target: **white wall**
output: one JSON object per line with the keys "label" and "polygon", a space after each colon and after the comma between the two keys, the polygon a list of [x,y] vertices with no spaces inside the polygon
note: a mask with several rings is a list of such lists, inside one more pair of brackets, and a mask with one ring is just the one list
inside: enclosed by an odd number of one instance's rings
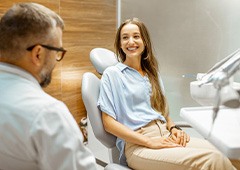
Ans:
{"label": "white wall", "polygon": [[121,0],[121,19],[122,21],[128,18],[137,17],[141,19],[148,27],[155,49],[160,64],[161,72],[167,93],[167,97],[170,105],[170,109],[172,116],[175,120],[180,120],[179,113],[181,107],[198,106],[198,104],[191,99],[189,91],[189,82],[194,80],[194,78],[183,78],[182,75],[187,74],[196,74],[199,72],[205,72],[218,61],[226,56],[240,47],[240,0],[150,0],[146,1],[142,0]]}

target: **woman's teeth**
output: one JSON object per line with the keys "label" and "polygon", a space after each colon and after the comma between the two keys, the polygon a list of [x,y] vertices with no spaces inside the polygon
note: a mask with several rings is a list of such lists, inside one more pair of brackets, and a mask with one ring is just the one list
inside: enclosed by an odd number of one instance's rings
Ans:
{"label": "woman's teeth", "polygon": [[138,48],[128,48],[129,51],[133,51],[134,50]]}

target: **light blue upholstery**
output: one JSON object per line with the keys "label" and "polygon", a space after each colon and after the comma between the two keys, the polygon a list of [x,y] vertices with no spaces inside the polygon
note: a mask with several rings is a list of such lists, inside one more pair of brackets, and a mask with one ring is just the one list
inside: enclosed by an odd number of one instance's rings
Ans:
{"label": "light blue upholstery", "polygon": [[[100,79],[94,74],[90,72],[87,72],[83,74],[82,83],[82,97],[87,113],[88,118],[92,126],[92,129],[95,136],[101,143],[109,149],[109,156],[110,164],[109,164],[104,168],[107,170],[129,170],[129,168],[121,165],[119,165],[119,159],[118,161],[119,153],[119,152],[116,147],[116,137],[106,132],[103,126],[101,116],[101,112],[98,108],[97,106],[97,102],[99,94],[100,84]],[[111,51],[106,49],[100,48],[94,48],[90,53],[90,59],[92,63],[96,69],[99,74],[102,74],[105,69],[109,66],[116,64],[118,62],[116,57],[114,53]]]}
{"label": "light blue upholstery", "polygon": [[102,74],[105,69],[110,66],[117,64],[118,60],[117,61],[117,57],[114,52],[111,51],[107,49],[103,48],[95,48],[91,50],[90,55],[90,59],[93,65],[99,74]]}
{"label": "light blue upholstery", "polygon": [[97,102],[99,94],[100,84],[100,80],[97,76],[90,72],[86,72],[88,73],[84,73],[82,81],[82,98],[88,114],[87,115],[92,125],[93,132],[96,138],[104,145],[109,148],[111,148],[115,147],[115,145],[116,137],[110,134],[105,131],[103,126],[101,117],[101,113],[97,106]]}
{"label": "light blue upholstery", "polygon": [[109,149],[109,159],[111,163],[105,167],[105,169],[110,170],[125,170],[129,168],[125,167],[118,165],[119,161],[118,162],[119,152],[117,149],[115,144],[116,140],[116,137],[106,132],[103,126],[101,117],[101,113],[97,106],[97,102],[99,94],[100,84],[100,80],[97,76],[90,72],[86,72],[83,76],[82,83],[82,98],[87,111],[87,113],[90,123],[91,123],[93,132],[96,138],[105,146]]}

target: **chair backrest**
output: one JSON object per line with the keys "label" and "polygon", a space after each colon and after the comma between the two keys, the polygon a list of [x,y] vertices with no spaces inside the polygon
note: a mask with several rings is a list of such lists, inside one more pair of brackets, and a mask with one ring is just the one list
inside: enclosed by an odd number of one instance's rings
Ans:
{"label": "chair backrest", "polygon": [[95,68],[99,74],[102,74],[105,69],[110,66],[117,64],[118,60],[117,61],[117,57],[114,52],[111,51],[107,49],[103,48],[95,48],[91,50],[90,55],[90,60]]}
{"label": "chair backrest", "polygon": [[82,93],[82,97],[87,113],[90,123],[91,123],[93,132],[96,138],[104,145],[108,148],[114,148],[116,145],[116,137],[106,132],[103,126],[101,115],[101,111],[99,110],[97,106],[97,102],[99,94],[100,86],[100,80],[97,76],[92,73],[88,72],[87,72],[83,74],[82,85],[82,90],[81,88]]}
{"label": "chair backrest", "polygon": [[[113,163],[119,163],[118,156],[119,158],[119,152],[117,148],[116,147],[116,137],[113,135],[105,131],[102,121],[101,112],[97,106],[97,102],[99,94],[100,88],[100,80],[95,74],[88,72],[83,74],[82,85],[82,97],[85,107],[87,111],[88,118],[92,126],[93,133],[96,138],[105,146],[108,148],[110,162]],[[94,48],[90,53],[90,59],[93,65],[99,74],[102,74],[105,69],[110,66],[115,65],[118,61],[115,54],[111,51],[107,49],[101,48]]]}

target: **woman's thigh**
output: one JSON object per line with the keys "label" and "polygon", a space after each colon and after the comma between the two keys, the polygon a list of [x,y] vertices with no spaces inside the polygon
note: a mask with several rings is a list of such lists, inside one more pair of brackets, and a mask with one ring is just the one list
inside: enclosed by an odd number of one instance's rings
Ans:
{"label": "woman's thigh", "polygon": [[207,170],[211,169],[226,170],[230,170],[234,169],[232,166],[230,161],[219,152],[215,152],[214,150],[194,148],[189,147],[183,148],[183,147],[159,149],[152,149],[130,144],[126,144],[126,156],[128,164],[131,168],[141,170],[141,169],[145,170],[162,170],[170,169],[187,170],[201,170],[199,169]]}
{"label": "woman's thigh", "polygon": [[[190,148],[194,148],[205,149],[214,150],[214,152],[220,152],[217,148],[208,141],[204,139],[196,138],[191,138],[190,142],[188,143],[186,147]],[[233,165],[234,165],[237,170],[240,170],[240,159],[236,160],[238,159],[230,159],[230,160],[232,164]]]}
{"label": "woman's thigh", "polygon": [[[168,169],[189,170],[211,169],[226,170],[230,170],[234,169],[231,164],[231,162],[218,151],[214,146],[204,139],[192,138],[186,147],[169,148],[159,149],[152,149],[133,144],[127,142],[125,148],[125,153],[127,160],[129,166],[134,169],[159,170],[163,169],[164,170]],[[164,136],[166,135],[166,126],[163,124],[159,124],[159,121],[154,123],[150,123],[150,125],[145,127],[138,130],[138,132],[144,135],[151,136],[157,135]]]}

